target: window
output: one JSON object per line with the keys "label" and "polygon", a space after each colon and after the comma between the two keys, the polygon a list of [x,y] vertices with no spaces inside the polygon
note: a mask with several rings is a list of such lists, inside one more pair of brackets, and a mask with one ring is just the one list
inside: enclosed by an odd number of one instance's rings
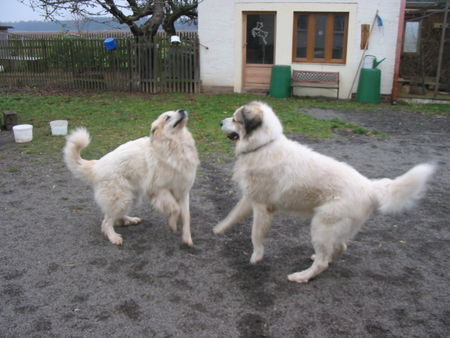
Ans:
{"label": "window", "polygon": [[300,12],[295,13],[294,24],[293,62],[345,63],[346,57],[348,13],[307,13]]}
{"label": "window", "polygon": [[275,14],[271,13],[248,13],[246,16],[246,64],[273,64],[274,60],[274,40]]}
{"label": "window", "polygon": [[407,21],[405,27],[405,36],[404,41],[403,52],[408,53],[417,53],[418,51],[419,36],[420,28],[420,22],[416,21]]}

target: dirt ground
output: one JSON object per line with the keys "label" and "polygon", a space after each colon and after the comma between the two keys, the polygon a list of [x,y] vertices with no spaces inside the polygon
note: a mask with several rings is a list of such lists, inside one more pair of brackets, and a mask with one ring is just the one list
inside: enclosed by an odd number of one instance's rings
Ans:
{"label": "dirt ground", "polygon": [[124,236],[124,246],[118,247],[110,244],[100,232],[101,213],[93,201],[91,189],[73,178],[64,166],[60,157],[29,156],[22,153],[10,134],[2,131],[0,137],[0,336],[5,337],[173,337],[311,337],[364,336],[441,337],[448,336],[450,325],[449,277],[450,247],[449,209],[450,193],[450,116],[432,116],[394,111],[358,112],[341,112],[312,109],[306,113],[323,118],[335,117],[389,134],[386,140],[342,133],[329,140],[311,140],[295,134],[291,137],[319,151],[349,163],[371,178],[396,177],[417,163],[434,160],[440,165],[427,194],[418,207],[405,214],[390,216],[375,214],[350,244],[347,252],[317,278],[305,285],[288,282],[287,274],[309,267],[311,250],[308,221],[289,215],[277,215],[267,241],[265,259],[255,266],[249,264],[251,249],[249,220],[223,236],[215,236],[210,230],[231,208],[239,197],[230,179],[233,161],[213,158],[203,160],[191,196],[192,225],[195,248],[188,249],[180,245],[180,236],[169,231],[162,216],[143,205],[137,208],[133,214],[145,219],[140,225],[117,229]]}

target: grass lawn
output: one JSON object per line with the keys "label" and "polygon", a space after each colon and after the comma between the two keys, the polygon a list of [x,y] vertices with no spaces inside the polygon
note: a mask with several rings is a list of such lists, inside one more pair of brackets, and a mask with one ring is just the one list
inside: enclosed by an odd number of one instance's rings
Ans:
{"label": "grass lawn", "polygon": [[394,106],[385,104],[371,105],[343,100],[339,101],[323,99],[301,99],[297,98],[279,99],[259,95],[233,94],[210,95],[206,94],[173,94],[150,96],[115,93],[56,95],[45,95],[12,93],[0,95],[0,111],[10,110],[18,112],[19,122],[33,124],[33,142],[20,145],[20,149],[31,154],[55,154],[61,151],[64,144],[64,137],[51,135],[49,124],[50,120],[65,119],[69,121],[69,130],[82,125],[87,127],[92,137],[92,143],[83,154],[87,158],[98,158],[126,141],[148,135],[151,122],[162,112],[182,108],[187,110],[190,115],[189,127],[195,138],[200,154],[217,153],[231,153],[233,146],[219,130],[219,122],[230,115],[239,106],[253,100],[262,100],[268,102],[282,119],[286,134],[296,132],[312,138],[332,138],[334,129],[344,129],[363,134],[377,134],[377,131],[369,131],[361,127],[338,120],[322,120],[303,114],[308,108],[315,108],[344,110],[402,110],[427,113],[450,113],[450,105],[422,105],[418,104],[410,105],[405,104]]}

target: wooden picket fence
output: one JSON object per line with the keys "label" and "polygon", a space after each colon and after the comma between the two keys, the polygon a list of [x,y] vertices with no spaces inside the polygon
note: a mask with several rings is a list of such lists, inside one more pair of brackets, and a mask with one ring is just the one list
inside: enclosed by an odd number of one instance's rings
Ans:
{"label": "wooden picket fence", "polygon": [[0,41],[0,87],[19,87],[23,86],[77,89],[111,90],[153,93],[176,92],[191,93],[200,91],[199,62],[199,45],[197,35],[181,37],[182,44],[172,45],[168,36],[161,36],[153,42],[136,42],[132,37],[116,38],[117,48],[113,50],[107,50],[104,45],[104,38],[93,37],[55,38],[10,38],[6,40]]}
{"label": "wooden picket fence", "polygon": [[[53,39],[57,38],[62,39],[77,37],[87,39],[104,39],[109,37],[120,38],[134,38],[131,32],[127,30],[111,30],[109,31],[78,32],[9,32],[8,34],[11,39],[19,39],[23,38],[28,39]],[[191,40],[196,39],[198,35],[196,31],[180,31],[176,33],[183,40]],[[157,39],[164,39],[168,38],[168,34],[163,31],[159,31],[156,35]]]}

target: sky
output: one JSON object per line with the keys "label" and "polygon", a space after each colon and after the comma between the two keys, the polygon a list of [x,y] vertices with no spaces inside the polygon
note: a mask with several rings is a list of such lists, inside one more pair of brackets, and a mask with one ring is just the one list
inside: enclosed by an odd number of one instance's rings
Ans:
{"label": "sky", "polygon": [[[43,21],[44,17],[30,7],[21,3],[20,1],[16,0],[0,0],[0,22],[7,22],[28,21],[32,20]],[[69,14],[65,17],[57,17],[60,19],[66,19],[70,20],[74,18]],[[124,0],[115,0],[115,3],[121,4],[120,3],[124,4]],[[126,10],[124,14],[128,14]]]}
{"label": "sky", "polygon": [[30,7],[25,5],[21,3],[17,0],[0,0],[0,22],[7,22],[24,21],[35,20],[42,21],[43,17],[38,14],[39,13],[33,11]]}

